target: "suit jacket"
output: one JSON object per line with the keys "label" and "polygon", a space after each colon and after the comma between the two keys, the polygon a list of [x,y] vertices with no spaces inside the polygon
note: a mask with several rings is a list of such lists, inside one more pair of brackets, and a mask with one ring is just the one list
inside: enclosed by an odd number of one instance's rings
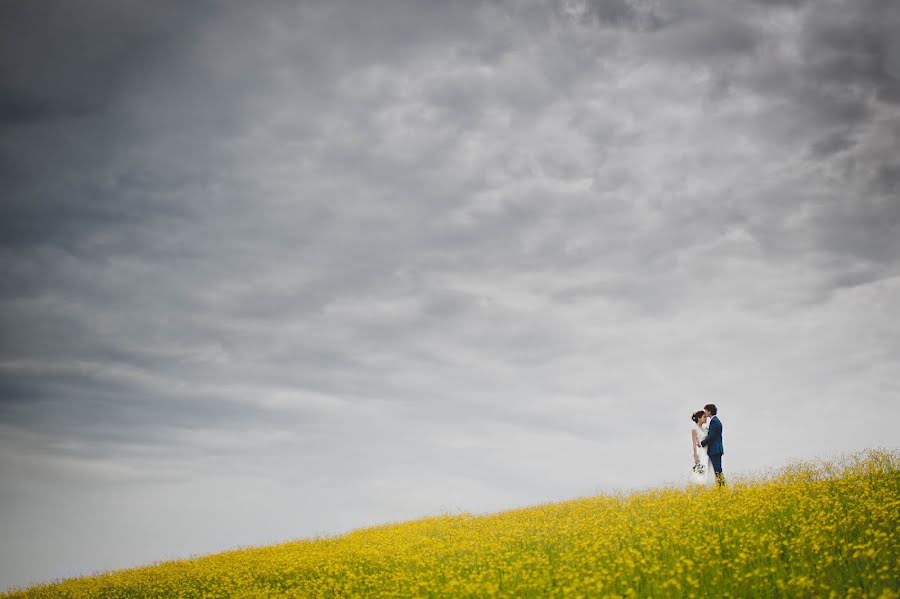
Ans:
{"label": "suit jacket", "polygon": [[707,437],[701,442],[701,446],[706,447],[708,455],[724,455],[724,449],[722,439],[723,426],[717,416],[713,416],[710,421],[708,429]]}

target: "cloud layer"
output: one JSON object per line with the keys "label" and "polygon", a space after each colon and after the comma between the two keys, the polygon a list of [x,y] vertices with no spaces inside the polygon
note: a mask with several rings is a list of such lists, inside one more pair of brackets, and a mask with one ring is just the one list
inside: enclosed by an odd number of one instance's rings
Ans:
{"label": "cloud layer", "polygon": [[593,1],[412,3],[289,2],[194,4],[90,1],[4,3],[0,17],[0,296],[0,532],[0,586],[448,511],[485,511],[614,489],[678,482],[689,459],[687,415],[710,400],[719,404],[726,425],[727,469],[749,471],[793,459],[896,443],[900,329],[892,313],[900,298],[900,42],[900,7],[889,1],[833,2]]}

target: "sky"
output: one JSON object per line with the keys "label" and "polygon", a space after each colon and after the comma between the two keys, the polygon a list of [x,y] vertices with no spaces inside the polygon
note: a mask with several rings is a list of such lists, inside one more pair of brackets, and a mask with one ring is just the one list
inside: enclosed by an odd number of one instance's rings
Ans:
{"label": "sky", "polygon": [[725,473],[735,475],[877,447],[897,448],[900,403],[900,35],[900,4],[889,0],[761,0],[275,1],[7,0],[0,5],[0,555],[0,588],[445,513],[485,513],[588,495],[684,483],[691,463],[690,413],[713,401],[724,425]]}

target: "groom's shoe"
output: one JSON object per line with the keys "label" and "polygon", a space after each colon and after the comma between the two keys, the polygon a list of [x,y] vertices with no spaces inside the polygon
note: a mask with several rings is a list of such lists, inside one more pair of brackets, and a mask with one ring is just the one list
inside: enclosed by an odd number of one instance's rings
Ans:
{"label": "groom's shoe", "polygon": [[716,482],[719,487],[724,487],[726,486],[724,474],[720,472],[721,473],[716,473],[715,478],[716,476]]}

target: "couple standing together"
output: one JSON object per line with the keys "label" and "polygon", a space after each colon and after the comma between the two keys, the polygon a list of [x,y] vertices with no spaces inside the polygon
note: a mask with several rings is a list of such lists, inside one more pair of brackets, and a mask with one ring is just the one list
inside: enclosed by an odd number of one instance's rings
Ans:
{"label": "couple standing together", "polygon": [[726,484],[722,470],[722,457],[724,453],[722,438],[723,426],[717,416],[717,407],[713,404],[707,404],[704,409],[693,413],[692,418],[694,425],[691,433],[694,461],[691,477],[693,483],[707,485],[711,484],[709,473],[711,465],[714,472],[716,484],[721,487]]}

